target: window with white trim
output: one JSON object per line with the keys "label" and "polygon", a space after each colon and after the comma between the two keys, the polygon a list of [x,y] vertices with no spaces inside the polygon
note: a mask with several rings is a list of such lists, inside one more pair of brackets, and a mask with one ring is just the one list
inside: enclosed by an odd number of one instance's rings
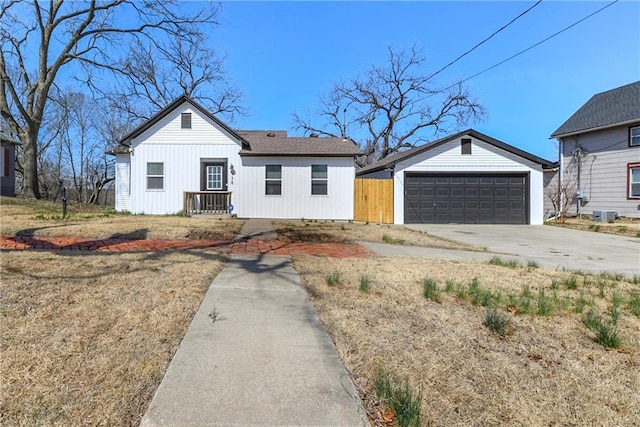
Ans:
{"label": "window with white trim", "polygon": [[182,113],[181,116],[181,128],[184,129],[191,129],[192,125],[191,124],[191,113]]}
{"label": "window with white trim", "polygon": [[640,126],[630,127],[629,144],[631,146],[640,146]]}
{"label": "window with white trim", "polygon": [[265,195],[282,195],[282,165],[266,165],[265,170]]}
{"label": "window with white trim", "polygon": [[311,182],[311,195],[328,195],[328,170],[327,165],[317,164],[319,165],[312,165]]}
{"label": "window with white trim", "polygon": [[147,162],[147,190],[163,190],[164,186],[164,163],[160,162]]}
{"label": "window with white trim", "polygon": [[633,199],[640,199],[640,163],[630,163],[628,166],[628,198]]}

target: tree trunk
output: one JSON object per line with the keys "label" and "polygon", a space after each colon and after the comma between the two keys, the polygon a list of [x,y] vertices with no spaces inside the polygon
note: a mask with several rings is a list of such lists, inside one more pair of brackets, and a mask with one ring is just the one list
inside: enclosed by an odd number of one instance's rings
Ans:
{"label": "tree trunk", "polygon": [[96,182],[91,195],[88,202],[90,204],[96,205],[98,202],[99,196],[102,189],[106,184],[114,180],[116,178],[104,178],[106,179],[101,179]]}
{"label": "tree trunk", "polygon": [[28,134],[23,142],[23,187],[22,194],[24,197],[31,198],[40,199],[41,197],[39,189],[38,170],[37,153],[37,132],[34,134]]}

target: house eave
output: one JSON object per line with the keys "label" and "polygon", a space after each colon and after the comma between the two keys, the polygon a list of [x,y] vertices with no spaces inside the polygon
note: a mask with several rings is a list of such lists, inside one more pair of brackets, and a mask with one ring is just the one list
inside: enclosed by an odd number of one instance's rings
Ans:
{"label": "house eave", "polygon": [[350,154],[328,153],[264,153],[246,152],[240,151],[240,156],[245,157],[339,157],[354,158],[359,154]]}
{"label": "house eave", "polygon": [[553,133],[548,139],[556,139],[568,137],[595,131],[604,130],[616,127],[630,125],[636,123],[640,123],[640,118],[635,118],[635,119],[604,125],[596,127],[582,129],[570,132],[559,134]]}

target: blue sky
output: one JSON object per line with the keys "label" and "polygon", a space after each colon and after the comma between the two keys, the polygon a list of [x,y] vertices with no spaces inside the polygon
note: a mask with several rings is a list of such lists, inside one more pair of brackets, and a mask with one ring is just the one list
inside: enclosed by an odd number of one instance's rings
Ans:
{"label": "blue sky", "polygon": [[[211,36],[211,43],[227,55],[226,66],[229,75],[244,94],[244,102],[250,114],[235,121],[234,127],[242,129],[287,129],[293,134],[292,113],[315,107],[318,95],[329,90],[331,81],[354,76],[371,65],[384,63],[388,47],[407,48],[415,43],[421,47],[428,60],[426,72],[437,70],[501,27],[534,3],[530,2],[224,2],[222,10],[221,25]],[[481,132],[550,160],[557,159],[556,146],[548,136],[593,94],[640,80],[640,1],[620,1],[584,22],[511,61],[467,82],[470,91],[488,110],[488,119],[472,126]],[[444,85],[472,75],[528,47],[604,6],[609,2],[544,1],[521,19],[438,76],[438,83]]]}

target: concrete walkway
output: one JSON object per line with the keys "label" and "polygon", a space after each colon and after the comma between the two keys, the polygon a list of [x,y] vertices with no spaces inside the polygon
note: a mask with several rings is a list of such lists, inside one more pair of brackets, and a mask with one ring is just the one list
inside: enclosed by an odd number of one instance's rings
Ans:
{"label": "concrete walkway", "polygon": [[[142,421],[142,426],[280,426],[363,426],[365,421],[359,408],[360,400],[331,340],[319,320],[298,275],[292,267],[290,257],[267,255],[234,255],[210,287]],[[242,235],[269,235],[268,225],[263,223],[261,230],[249,220]]]}

